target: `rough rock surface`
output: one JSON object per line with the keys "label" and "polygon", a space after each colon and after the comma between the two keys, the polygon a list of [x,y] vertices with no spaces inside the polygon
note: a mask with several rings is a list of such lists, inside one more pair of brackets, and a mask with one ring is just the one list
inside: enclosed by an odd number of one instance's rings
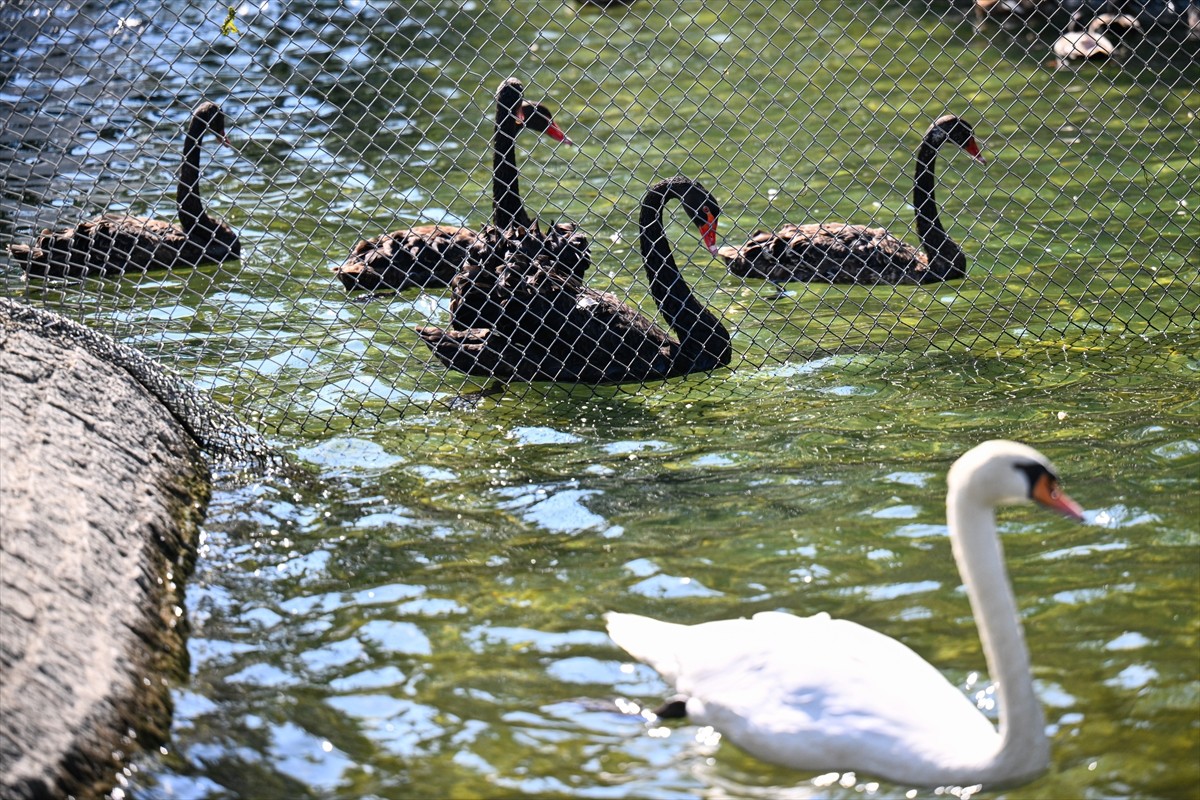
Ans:
{"label": "rough rock surface", "polygon": [[168,679],[186,669],[180,581],[193,565],[196,533],[209,497],[209,474],[196,443],[165,407],[127,372],[64,340],[12,324],[0,313],[0,798],[95,797],[112,787],[128,753],[164,738],[171,718]]}

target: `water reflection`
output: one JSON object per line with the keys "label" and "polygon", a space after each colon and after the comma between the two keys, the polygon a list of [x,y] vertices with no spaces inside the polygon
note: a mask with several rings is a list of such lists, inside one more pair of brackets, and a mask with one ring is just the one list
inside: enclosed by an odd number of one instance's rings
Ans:
{"label": "water reflection", "polygon": [[[501,429],[484,438],[468,423],[455,439],[446,425],[432,449],[419,421],[340,440],[307,459],[319,470],[321,490],[279,490],[258,524],[307,532],[254,538],[263,548],[239,547],[222,532],[191,588],[194,686],[228,686],[180,703],[175,736],[188,769],[206,776],[267,770],[261,780],[286,782],[294,793],[346,792],[360,774],[390,773],[430,782],[434,769],[481,794],[541,791],[553,783],[580,795],[728,796],[861,794],[870,780],[805,776],[762,765],[690,727],[647,726],[641,718],[590,709],[580,698],[628,697],[652,705],[667,689],[651,670],[625,662],[604,636],[598,613],[609,608],[661,614],[664,602],[685,622],[781,608],[804,614],[823,610],[899,634],[919,652],[932,653],[984,708],[994,703],[994,685],[975,671],[982,665],[964,599],[948,555],[940,497],[945,462],[988,430],[1003,433],[1015,424],[1006,387],[1035,372],[1041,386],[1066,387],[1026,398],[1019,415],[1056,420],[1056,409],[1073,406],[1071,440],[1038,442],[1054,456],[1071,492],[1112,522],[1067,528],[1015,509],[1004,514],[1005,535],[1057,758],[1071,764],[1108,746],[1108,726],[1161,747],[1163,760],[1187,749],[1190,734],[1173,722],[1189,712],[1188,644],[1172,621],[1190,577],[1178,558],[1164,560],[1124,540],[1127,530],[1174,552],[1173,531],[1190,529],[1190,547],[1199,539],[1183,497],[1195,490],[1194,463],[1110,475],[1116,462],[1157,463],[1153,450],[1178,436],[1174,405],[1192,386],[1161,373],[1130,411],[1090,402],[1127,377],[1114,362],[1104,380],[1076,380],[1084,364],[961,364],[951,361],[927,365],[900,388],[867,368],[857,378],[876,392],[841,397],[812,390],[848,381],[842,369],[812,372],[789,396],[762,390],[741,410],[768,439],[787,438],[792,446],[763,449],[753,440],[711,434],[698,446],[689,414],[648,414],[659,421],[651,448],[610,445],[647,442],[558,418],[555,403],[501,405],[479,424]],[[856,430],[859,416],[903,398],[913,409],[951,395],[968,397],[981,414],[939,432],[940,454],[912,436],[929,422],[913,416],[889,434],[827,444],[829,431]],[[1095,785],[1116,796],[1130,772],[1101,766],[1044,778],[1047,792]],[[670,482],[680,450],[701,461],[709,452],[733,453],[740,471]],[[236,531],[269,490],[217,501],[209,526]],[[422,442],[422,462],[448,479],[428,485],[406,460],[383,454],[411,450],[404,442]],[[824,430],[796,430],[790,419],[820,396]],[[1112,501],[1148,480],[1161,488],[1153,502]],[[1085,444],[1101,436],[1137,443],[1118,452]],[[908,797],[908,788],[872,784],[875,796]],[[280,741],[299,747],[301,755],[280,758]],[[183,779],[162,768],[162,788]]]}

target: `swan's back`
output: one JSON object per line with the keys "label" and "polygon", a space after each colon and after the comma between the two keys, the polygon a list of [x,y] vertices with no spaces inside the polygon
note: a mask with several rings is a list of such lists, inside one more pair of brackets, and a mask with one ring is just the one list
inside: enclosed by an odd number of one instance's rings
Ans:
{"label": "swan's back", "polygon": [[240,247],[236,234],[223,222],[216,223],[214,231],[200,231],[190,237],[178,226],[163,220],[117,214],[105,214],[64,230],[42,232],[32,245],[11,245],[9,249],[14,259],[29,275],[57,277],[109,276],[158,269],[186,268],[208,263],[220,263],[240,256]]}
{"label": "swan's back", "polygon": [[610,384],[663,379],[728,365],[731,355],[730,336],[719,320],[700,304],[683,281],[662,232],[661,213],[668,196],[680,199],[704,237],[714,238],[719,205],[700,184],[682,177],[660,182],[648,190],[640,215],[642,252],[651,286],[651,293],[678,340],[644,314],[610,294],[589,289],[581,282],[587,256],[582,246],[586,241],[572,225],[556,225],[543,235],[536,227],[485,228],[480,253],[475,253],[452,283],[451,322],[448,330],[427,326],[416,331],[444,364],[467,374],[513,380]]}
{"label": "swan's back", "polygon": [[472,249],[469,260],[452,281],[451,320],[448,330],[424,326],[417,331],[438,357],[449,366],[472,375],[527,381],[557,381],[599,384],[667,377],[677,343],[653,321],[611,294],[584,287],[582,277],[590,263],[586,237],[571,223],[560,223],[543,232],[538,229],[485,227]]}
{"label": "swan's back", "polygon": [[857,284],[897,284],[921,282],[923,275],[928,269],[928,259],[923,252],[903,242],[883,228],[835,222],[799,225],[787,223],[775,232],[759,230],[741,247],[721,247],[720,254],[733,274],[777,282],[800,281]]}
{"label": "swan's back", "polygon": [[556,381],[600,384],[668,377],[677,343],[640,312],[621,303],[615,296],[542,274],[537,284],[521,283],[514,291],[467,296],[476,313],[469,315],[470,325],[448,329],[421,327],[417,331],[444,363],[467,374],[523,381]]}
{"label": "swan's back", "polygon": [[902,643],[857,624],[822,614],[807,618],[769,611],[747,619],[723,620],[686,627],[629,614],[607,614],[609,634],[622,648],[663,675],[687,699],[687,715],[699,724],[711,725],[747,752],[761,759],[799,769],[857,769],[903,781],[910,774],[923,783],[936,773],[952,783],[956,774],[979,767],[999,746],[999,737],[989,720],[935,669]]}

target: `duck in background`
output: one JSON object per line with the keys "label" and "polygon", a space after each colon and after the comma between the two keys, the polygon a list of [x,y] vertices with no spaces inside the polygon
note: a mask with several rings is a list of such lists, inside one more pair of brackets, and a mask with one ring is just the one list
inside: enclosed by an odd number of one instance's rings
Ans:
{"label": "duck in background", "polygon": [[1128,14],[1103,13],[1095,17],[1082,30],[1078,17],[1074,16],[1068,29],[1055,42],[1052,49],[1060,65],[1067,61],[1108,59],[1117,54],[1119,50],[1132,46],[1144,33],[1142,26],[1135,16]]}
{"label": "duck in background", "polygon": [[1046,6],[1054,4],[1045,0],[975,0],[974,7],[975,18],[979,21],[993,21],[1002,23],[1009,23],[1013,21],[1023,21],[1037,15],[1046,13]]}

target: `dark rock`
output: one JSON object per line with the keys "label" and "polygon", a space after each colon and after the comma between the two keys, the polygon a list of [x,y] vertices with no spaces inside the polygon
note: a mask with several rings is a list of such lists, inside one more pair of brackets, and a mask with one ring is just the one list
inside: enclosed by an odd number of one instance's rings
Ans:
{"label": "dark rock", "polygon": [[0,745],[0,798],[93,797],[110,790],[131,752],[164,741],[170,725],[170,680],[186,675],[182,581],[193,565],[197,533],[209,496],[209,473],[198,446],[178,420],[128,372],[57,336],[44,336],[0,313]]}

